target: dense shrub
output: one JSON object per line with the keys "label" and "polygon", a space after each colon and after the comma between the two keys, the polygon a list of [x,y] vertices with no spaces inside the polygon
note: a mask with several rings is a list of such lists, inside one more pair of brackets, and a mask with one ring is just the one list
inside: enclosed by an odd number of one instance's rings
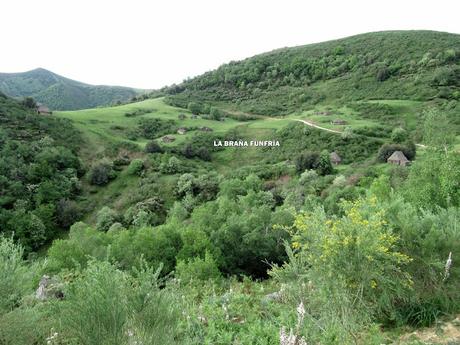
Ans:
{"label": "dense shrub", "polygon": [[150,153],[159,153],[163,152],[163,150],[160,145],[159,145],[157,141],[153,140],[147,143],[145,147],[145,152]]}
{"label": "dense shrub", "polygon": [[143,138],[150,139],[155,139],[164,135],[176,132],[177,128],[177,123],[173,120],[165,120],[157,118],[141,118],[138,123],[137,131]]}
{"label": "dense shrub", "polygon": [[176,275],[179,279],[185,283],[189,283],[198,280],[219,279],[221,275],[216,263],[212,256],[209,252],[206,252],[204,259],[197,257],[191,258],[187,261],[183,261],[179,260],[176,267]]}
{"label": "dense shrub", "polygon": [[306,170],[313,170],[317,168],[318,166],[319,157],[319,153],[315,152],[306,151],[297,156],[295,162],[296,169],[298,173],[302,173]]}
{"label": "dense shrub", "polygon": [[103,231],[108,231],[111,225],[115,223],[118,219],[118,216],[116,212],[110,208],[106,206],[104,206],[97,214],[97,222],[96,226],[98,230]]}
{"label": "dense shrub", "polygon": [[94,164],[91,168],[89,172],[89,179],[91,184],[101,186],[106,184],[112,179],[116,176],[115,172],[113,169],[113,163],[107,160],[104,160]]}
{"label": "dense shrub", "polygon": [[174,174],[180,172],[182,169],[182,162],[176,157],[172,156],[166,161],[162,163],[161,164],[159,168],[162,173],[169,174]]}
{"label": "dense shrub", "polygon": [[64,228],[68,228],[78,220],[81,216],[82,212],[80,208],[76,202],[68,199],[62,199],[58,202],[56,212],[58,224]]}
{"label": "dense shrub", "polygon": [[[386,224],[386,216],[377,203],[376,198],[371,198],[343,204],[345,215],[340,218],[329,218],[322,209],[297,215],[293,227],[288,229],[292,235],[291,245],[295,252],[288,248],[290,261],[281,268],[276,268],[270,273],[281,282],[291,284],[289,293],[295,299],[303,300],[307,309],[312,311],[308,318],[312,318],[311,326],[307,327],[307,338],[316,341],[325,341],[328,332],[335,334],[333,343],[348,343],[360,332],[363,324],[368,324],[372,316],[385,315],[393,310],[400,300],[408,297],[412,287],[411,275],[407,272],[407,266],[412,259],[397,249],[400,240]],[[308,299],[303,299],[304,294],[308,294]],[[323,333],[324,328],[329,331]]]}
{"label": "dense shrub", "polygon": [[130,175],[139,175],[142,171],[144,168],[144,161],[141,159],[133,159],[127,169],[127,173]]}
{"label": "dense shrub", "polygon": [[395,128],[394,128],[391,134],[391,140],[396,143],[402,143],[408,140],[408,135],[407,131],[403,128],[399,127]]}
{"label": "dense shrub", "polygon": [[202,113],[202,106],[200,104],[193,102],[189,102],[191,103],[188,103],[187,107],[190,112],[195,115],[200,115],[198,114]]}

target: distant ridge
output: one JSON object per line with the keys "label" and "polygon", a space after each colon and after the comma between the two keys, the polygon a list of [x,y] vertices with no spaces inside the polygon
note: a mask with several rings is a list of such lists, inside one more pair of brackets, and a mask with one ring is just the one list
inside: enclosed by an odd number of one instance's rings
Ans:
{"label": "distant ridge", "polygon": [[38,102],[45,104],[53,110],[74,110],[114,104],[120,102],[126,101],[144,91],[127,87],[98,85],[92,85],[66,78],[43,68],[38,68],[33,70],[19,73],[0,73],[0,91],[9,96],[18,98],[21,97],[32,97]]}

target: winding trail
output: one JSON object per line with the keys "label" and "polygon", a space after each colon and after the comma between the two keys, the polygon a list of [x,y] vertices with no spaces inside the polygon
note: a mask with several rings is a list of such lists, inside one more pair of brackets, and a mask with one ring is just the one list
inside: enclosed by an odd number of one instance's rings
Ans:
{"label": "winding trail", "polygon": [[[311,127],[313,127],[322,130],[338,134],[343,134],[340,131],[327,128],[316,125],[313,123],[305,120],[297,119],[293,119],[293,120],[304,123],[305,124]],[[427,146],[423,144],[415,143],[416,146],[424,149],[428,147]]]}
{"label": "winding trail", "polygon": [[297,119],[293,119],[293,120],[304,123],[305,124],[311,127],[313,127],[322,130],[334,133],[340,134],[343,133],[339,131],[319,126],[311,122],[305,120]]}
{"label": "winding trail", "polygon": [[[314,128],[332,133],[338,134],[342,134],[344,132],[320,126],[319,126],[310,121],[305,120],[301,119],[292,118],[289,120],[291,120],[304,123],[306,125]],[[280,118],[263,115],[255,115],[255,114],[231,112],[231,113],[236,115],[239,114],[243,114],[252,116],[256,116],[262,119],[272,121],[283,120],[283,118]],[[415,145],[423,149],[425,149],[429,146],[423,144],[417,143]]]}

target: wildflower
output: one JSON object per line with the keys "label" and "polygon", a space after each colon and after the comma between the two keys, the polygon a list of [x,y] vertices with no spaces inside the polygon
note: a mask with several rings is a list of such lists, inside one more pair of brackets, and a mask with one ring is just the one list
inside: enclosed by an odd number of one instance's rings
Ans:
{"label": "wildflower", "polygon": [[54,343],[53,339],[57,338],[58,334],[57,332],[54,332],[53,331],[53,329],[51,329],[52,334],[48,337],[46,339],[46,343],[49,345]]}
{"label": "wildflower", "polygon": [[302,337],[294,335],[292,330],[290,330],[289,335],[286,331],[284,327],[282,327],[280,331],[280,345],[307,345],[307,344],[306,340]]}
{"label": "wildflower", "polygon": [[444,281],[448,278],[450,274],[450,270],[452,263],[452,253],[450,252],[447,260],[445,265],[445,269],[443,281]]}
{"label": "wildflower", "polygon": [[297,312],[299,320],[303,320],[305,315],[305,308],[303,302],[301,302],[297,308]]}
{"label": "wildflower", "polygon": [[303,302],[301,302],[297,308],[298,321],[295,333],[292,329],[289,329],[289,335],[283,326],[280,330],[280,345],[307,345],[306,340],[302,336],[298,335],[306,312]]}

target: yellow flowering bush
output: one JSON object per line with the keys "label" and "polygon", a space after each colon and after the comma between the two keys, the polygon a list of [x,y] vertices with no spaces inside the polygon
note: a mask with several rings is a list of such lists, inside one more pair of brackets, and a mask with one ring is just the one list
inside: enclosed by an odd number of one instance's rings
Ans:
{"label": "yellow flowering bush", "polygon": [[395,297],[401,296],[411,288],[412,282],[410,275],[404,271],[404,266],[411,261],[411,258],[397,249],[398,238],[385,220],[386,215],[384,210],[380,209],[375,196],[353,202],[344,202],[342,206],[345,214],[342,218],[329,217],[322,209],[318,209],[313,212],[297,214],[293,225],[286,229],[291,235],[291,246],[296,257],[302,257],[301,261],[307,264],[307,276],[314,288],[329,291],[339,288],[356,297],[369,306],[376,301],[381,308]]}

